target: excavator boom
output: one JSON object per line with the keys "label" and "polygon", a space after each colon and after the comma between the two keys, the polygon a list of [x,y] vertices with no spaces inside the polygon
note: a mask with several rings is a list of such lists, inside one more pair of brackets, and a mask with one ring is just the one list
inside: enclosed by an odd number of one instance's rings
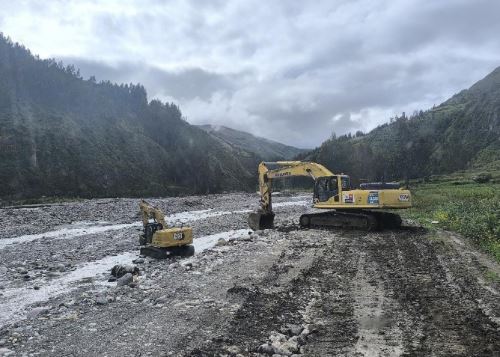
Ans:
{"label": "excavator boom", "polygon": [[305,176],[314,179],[324,176],[334,176],[332,172],[320,164],[310,162],[294,161],[280,161],[276,162],[261,162],[258,167],[260,200],[260,207],[258,211],[250,213],[248,219],[249,225],[253,230],[274,228],[274,213],[272,209],[272,184],[273,180],[287,178],[297,176]]}

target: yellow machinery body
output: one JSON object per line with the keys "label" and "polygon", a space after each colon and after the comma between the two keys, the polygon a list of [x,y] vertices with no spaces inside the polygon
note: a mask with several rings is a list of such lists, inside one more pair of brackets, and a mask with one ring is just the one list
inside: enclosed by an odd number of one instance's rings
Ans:
{"label": "yellow machinery body", "polygon": [[192,228],[188,227],[176,227],[172,228],[169,228],[158,230],[153,234],[151,244],[157,247],[164,248],[174,247],[178,247],[191,244],[193,243],[193,233]]}
{"label": "yellow machinery body", "polygon": [[252,229],[265,229],[273,227],[274,215],[272,208],[272,182],[277,179],[299,176],[311,177],[314,181],[313,208],[329,210],[331,212],[305,214],[301,216],[300,223],[302,227],[319,226],[348,227],[366,229],[394,228],[401,225],[401,219],[398,215],[387,212],[370,212],[385,209],[403,209],[411,207],[411,194],[409,190],[400,188],[396,183],[376,183],[368,184],[360,189],[352,189],[349,176],[344,174],[335,174],[322,165],[313,162],[291,161],[280,161],[276,162],[261,162],[258,169],[259,175],[260,206],[259,211],[249,214],[249,224]]}
{"label": "yellow machinery body", "polygon": [[325,209],[402,209],[411,207],[411,194],[409,190],[403,189],[362,190],[355,190],[341,191],[337,202],[335,197],[331,197],[322,202],[318,201],[314,203],[314,208]]}
{"label": "yellow machinery body", "polygon": [[141,250],[141,254],[151,256],[155,258],[162,259],[171,256],[189,256],[194,254],[193,237],[193,231],[191,227],[168,227],[163,213],[160,209],[153,206],[142,200],[139,206],[141,212],[143,224],[143,232],[140,236],[139,241],[142,246]]}

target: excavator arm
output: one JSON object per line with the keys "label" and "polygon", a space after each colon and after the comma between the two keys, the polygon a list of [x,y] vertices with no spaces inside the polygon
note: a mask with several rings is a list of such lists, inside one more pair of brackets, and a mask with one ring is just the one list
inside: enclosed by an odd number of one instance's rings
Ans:
{"label": "excavator arm", "polygon": [[261,197],[260,206],[260,210],[265,213],[272,213],[272,184],[273,180],[299,176],[311,177],[315,181],[318,177],[335,176],[332,172],[322,165],[313,162],[291,161],[280,161],[276,162],[264,162],[260,163],[258,168],[259,176],[259,189]]}
{"label": "excavator arm", "polygon": [[311,162],[293,161],[280,161],[276,162],[261,162],[258,167],[260,200],[260,207],[258,211],[250,214],[248,221],[250,226],[253,230],[272,228],[274,220],[274,213],[272,209],[272,184],[273,180],[299,176],[311,177],[315,181],[318,177],[333,176],[335,175],[325,167],[319,164]]}
{"label": "excavator arm", "polygon": [[167,225],[165,221],[165,217],[163,212],[158,208],[151,205],[144,200],[141,200],[140,204],[139,204],[142,217],[143,226],[146,227],[150,223],[150,219],[153,219],[155,223],[162,225],[160,229],[167,228]]}

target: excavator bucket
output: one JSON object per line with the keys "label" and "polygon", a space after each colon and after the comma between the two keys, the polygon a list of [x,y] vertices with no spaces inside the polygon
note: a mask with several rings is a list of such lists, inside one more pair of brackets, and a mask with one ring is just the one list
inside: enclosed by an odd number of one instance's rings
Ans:
{"label": "excavator bucket", "polygon": [[270,229],[274,228],[274,220],[275,214],[273,213],[272,213],[253,212],[249,214],[248,219],[248,223],[250,228],[255,231],[257,230]]}

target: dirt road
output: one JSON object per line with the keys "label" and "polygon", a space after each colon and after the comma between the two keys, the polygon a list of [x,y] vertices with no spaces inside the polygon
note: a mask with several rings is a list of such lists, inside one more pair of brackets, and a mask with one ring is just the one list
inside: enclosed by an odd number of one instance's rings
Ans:
{"label": "dirt road", "polygon": [[[445,232],[429,232],[417,227],[407,227],[403,230],[367,233],[348,231],[295,230],[293,224],[301,214],[310,210],[307,196],[275,197],[278,230],[248,232],[245,216],[258,200],[255,195],[230,194],[213,196],[152,200],[170,214],[170,220],[182,220],[194,227],[197,253],[194,257],[176,261],[158,261],[138,257],[137,236],[140,228],[136,199],[95,200],[44,207],[0,209],[0,355],[101,356],[212,356],[216,355],[237,356],[297,355],[310,356],[500,356],[500,305],[499,266],[473,248],[459,236]],[[136,264],[141,274],[131,286],[116,286],[116,282],[107,282],[111,266],[118,264]]]}

